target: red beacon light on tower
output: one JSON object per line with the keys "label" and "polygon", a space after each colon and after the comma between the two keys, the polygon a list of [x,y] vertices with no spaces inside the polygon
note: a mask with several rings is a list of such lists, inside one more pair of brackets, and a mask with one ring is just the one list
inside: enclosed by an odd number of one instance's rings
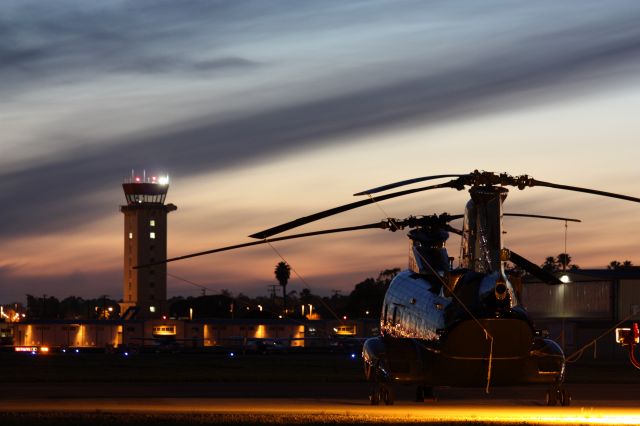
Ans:
{"label": "red beacon light on tower", "polygon": [[131,177],[126,179],[125,178],[125,183],[134,183],[145,184],[143,183],[154,184],[167,185],[169,182],[169,175],[157,175],[147,176],[145,171],[144,176],[136,175],[132,172]]}
{"label": "red beacon light on tower", "polygon": [[126,179],[123,185],[124,192],[127,199],[127,204],[158,203],[163,204],[168,190],[169,179],[169,175],[147,175],[145,170],[142,176],[135,174],[132,169],[131,177]]}

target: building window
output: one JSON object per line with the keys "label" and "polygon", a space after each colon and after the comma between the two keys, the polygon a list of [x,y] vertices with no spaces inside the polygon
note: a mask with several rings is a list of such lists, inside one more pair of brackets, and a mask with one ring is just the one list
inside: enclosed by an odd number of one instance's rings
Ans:
{"label": "building window", "polygon": [[154,336],[175,336],[176,334],[176,326],[172,325],[173,326],[154,326],[152,330],[154,330],[152,332]]}
{"label": "building window", "polygon": [[129,232],[128,237],[129,235],[129,239],[133,239],[133,233],[131,232]]}
{"label": "building window", "polygon": [[150,232],[150,237],[151,239],[155,239],[156,237],[156,236],[155,232]]}
{"label": "building window", "polygon": [[153,220],[150,220],[150,225],[151,227],[155,227],[156,223],[155,224],[155,220],[151,219]]}

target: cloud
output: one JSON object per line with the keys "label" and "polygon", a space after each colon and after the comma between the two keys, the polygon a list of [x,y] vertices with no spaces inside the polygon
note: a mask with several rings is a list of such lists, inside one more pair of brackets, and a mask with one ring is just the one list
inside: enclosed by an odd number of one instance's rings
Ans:
{"label": "cloud", "polygon": [[[230,71],[254,68],[257,62],[241,57],[217,53],[215,46],[225,37],[219,37],[223,13],[235,8],[208,2],[191,2],[187,5],[142,1],[107,5],[85,5],[81,7],[63,2],[48,4],[23,2],[4,9],[4,19],[0,17],[0,72],[3,77],[0,83],[0,93],[18,95],[24,91],[54,84],[67,84],[115,73],[196,73]],[[211,36],[218,35],[215,42],[207,41],[207,50],[200,39],[204,27]]]}
{"label": "cloud", "polygon": [[[118,188],[113,187],[129,169],[157,168],[169,171],[174,176],[186,177],[327,144],[346,136],[419,123],[429,123],[530,104],[535,101],[616,81],[620,76],[637,74],[640,55],[640,28],[633,12],[608,15],[600,20],[566,24],[563,29],[556,26],[533,33],[529,30],[510,34],[512,42],[486,46],[476,41],[480,54],[465,58],[455,58],[457,51],[451,51],[452,59],[437,70],[425,64],[412,75],[365,88],[357,87],[329,97],[322,93],[322,81],[313,82],[321,88],[305,100],[264,106],[260,112],[248,112],[225,119],[194,111],[193,119],[180,123],[159,125],[143,134],[138,133],[73,149],[62,148],[56,155],[33,161],[23,168],[0,174],[0,236],[12,236],[72,227],[110,211]],[[157,49],[165,43],[174,48],[196,38],[196,27],[204,26],[206,19],[197,20],[193,26],[184,26],[188,19],[204,9],[202,16],[214,16],[215,8],[207,9],[206,2],[181,13],[163,2],[165,8],[153,13],[147,25],[137,28],[127,8],[110,12],[105,19],[95,14],[75,16],[69,30],[62,29],[61,22],[48,20],[39,15],[39,43],[26,43],[16,27],[2,30],[21,40],[14,49],[9,41],[0,42],[0,55],[4,55],[3,68],[59,72],[76,58],[90,70],[102,67],[150,72],[186,69],[198,72],[259,66],[258,62],[232,55],[201,59],[193,55],[162,56]],[[282,80],[279,87],[286,93],[288,81]],[[55,35],[52,41],[46,41],[49,34]],[[106,192],[114,197],[102,197]]]}
{"label": "cloud", "polygon": [[122,72],[134,72],[146,74],[177,73],[186,73],[199,74],[202,76],[206,76],[213,72],[230,71],[235,71],[254,68],[260,66],[259,62],[237,57],[223,57],[214,59],[199,61],[191,61],[186,58],[171,56],[152,57],[144,59],[139,59],[135,61],[126,63],[120,66],[114,67],[113,71]]}

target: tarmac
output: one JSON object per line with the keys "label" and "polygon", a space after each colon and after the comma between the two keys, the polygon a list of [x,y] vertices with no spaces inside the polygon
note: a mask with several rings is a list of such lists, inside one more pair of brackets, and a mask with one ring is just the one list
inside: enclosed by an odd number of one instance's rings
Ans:
{"label": "tarmac", "polygon": [[371,406],[367,398],[369,387],[366,383],[191,383],[19,383],[7,384],[7,391],[0,402],[0,414],[63,413],[70,415],[89,413],[94,415],[143,413],[159,416],[180,414],[187,415],[199,414],[233,416],[234,422],[247,417],[257,422],[282,423],[351,423],[355,422],[388,423],[448,423],[469,422],[487,424],[640,424],[640,386],[636,384],[573,384],[566,386],[572,397],[572,405],[568,407],[547,407],[544,403],[545,387],[535,386],[496,388],[486,395],[483,389],[438,388],[438,399],[419,403],[414,401],[414,388],[397,386],[395,404],[391,406]]}

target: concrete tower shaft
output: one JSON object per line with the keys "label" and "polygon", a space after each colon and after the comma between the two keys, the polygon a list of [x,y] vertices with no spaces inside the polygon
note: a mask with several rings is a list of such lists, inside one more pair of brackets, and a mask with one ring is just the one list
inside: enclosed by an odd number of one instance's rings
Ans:
{"label": "concrete tower shaft", "polygon": [[141,269],[133,269],[136,265],[152,263],[167,258],[167,217],[168,213],[178,208],[172,204],[164,204],[168,188],[168,178],[144,178],[133,177],[130,181],[123,183],[123,188],[127,204],[120,207],[120,211],[124,214],[124,264],[123,301],[120,312],[130,312],[137,311],[137,318],[148,318],[159,317],[167,311],[166,301],[167,297],[166,268],[165,264]]}

